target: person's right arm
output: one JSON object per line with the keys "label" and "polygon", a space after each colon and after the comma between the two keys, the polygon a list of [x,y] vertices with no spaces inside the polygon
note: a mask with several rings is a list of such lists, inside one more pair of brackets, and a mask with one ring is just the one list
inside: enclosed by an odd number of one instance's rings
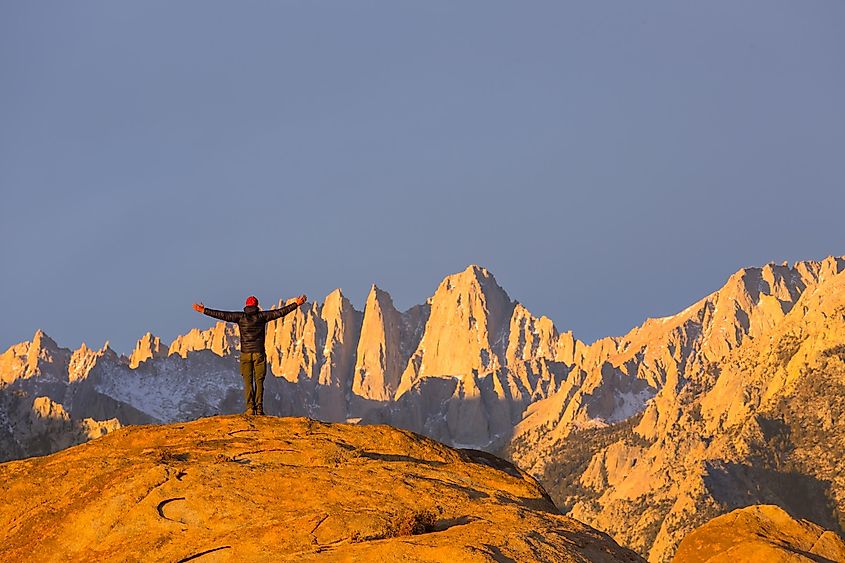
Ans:
{"label": "person's right arm", "polygon": [[243,312],[214,310],[206,307],[201,303],[197,304],[196,303],[192,306],[196,311],[211,317],[216,318],[228,322],[237,322],[243,314]]}

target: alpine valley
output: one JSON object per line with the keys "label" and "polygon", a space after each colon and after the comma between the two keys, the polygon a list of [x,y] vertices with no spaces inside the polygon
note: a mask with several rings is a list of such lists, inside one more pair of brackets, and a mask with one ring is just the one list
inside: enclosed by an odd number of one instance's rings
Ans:
{"label": "alpine valley", "polygon": [[[776,505],[753,513],[753,522],[804,519],[816,526],[791,524],[811,551],[815,530],[843,533],[845,513],[845,257],[742,269],[731,276],[723,287],[673,316],[648,320],[625,335],[585,344],[510,298],[486,269],[475,266],[445,278],[429,300],[404,312],[396,309],[389,294],[374,285],[361,312],[338,290],[268,326],[266,346],[270,371],[265,387],[265,411],[275,416],[302,416],[323,421],[390,425],[423,434],[453,447],[481,449],[501,455],[538,479],[561,510],[655,562],[671,561],[684,537],[710,520],[753,505]],[[41,331],[0,355],[0,462],[48,454],[131,425],[181,422],[242,411],[242,384],[237,365],[237,328],[220,322],[207,330],[195,329],[167,344],[151,334],[144,335],[128,357],[109,348],[66,350]]]}

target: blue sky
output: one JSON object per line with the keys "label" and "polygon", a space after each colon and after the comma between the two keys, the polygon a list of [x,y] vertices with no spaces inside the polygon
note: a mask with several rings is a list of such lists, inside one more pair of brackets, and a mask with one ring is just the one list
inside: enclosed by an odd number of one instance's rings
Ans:
{"label": "blue sky", "polygon": [[476,262],[490,269],[512,297],[585,340],[623,333],[647,317],[675,313],[716,288],[738,267],[845,253],[845,2],[747,1],[420,2],[0,2],[0,249],[2,253],[0,349],[30,337],[39,326],[65,346],[112,344],[124,352],[148,329],[168,340],[192,327],[212,324],[191,310],[193,300],[220,308],[239,308],[250,292],[266,302],[304,292],[318,299],[340,286],[359,309],[372,282],[389,291],[400,309],[426,300],[443,277]]}

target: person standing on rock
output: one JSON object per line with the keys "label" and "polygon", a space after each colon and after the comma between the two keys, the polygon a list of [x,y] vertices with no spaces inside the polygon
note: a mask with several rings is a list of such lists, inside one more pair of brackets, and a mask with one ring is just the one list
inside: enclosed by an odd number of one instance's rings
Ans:
{"label": "person standing on rock", "polygon": [[207,308],[201,303],[194,303],[193,308],[198,312],[224,321],[238,324],[240,336],[240,371],[244,381],[244,391],[246,406],[245,415],[264,415],[263,402],[264,381],[266,372],[266,362],[265,345],[266,323],[283,317],[303,304],[307,299],[304,294],[296,298],[295,302],[280,308],[263,311],[259,310],[257,297],[253,296],[247,298],[243,311],[223,311]]}

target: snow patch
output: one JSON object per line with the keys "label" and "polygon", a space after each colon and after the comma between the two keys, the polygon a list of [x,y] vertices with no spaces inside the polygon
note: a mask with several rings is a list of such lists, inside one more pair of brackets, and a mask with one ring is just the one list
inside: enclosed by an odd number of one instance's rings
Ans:
{"label": "snow patch", "polygon": [[241,379],[235,370],[208,366],[189,366],[177,361],[158,362],[155,370],[141,370],[117,369],[109,370],[107,377],[100,378],[95,388],[98,392],[125,403],[163,422],[170,422],[192,418],[193,410],[202,405],[207,405],[217,410],[226,396],[233,390],[239,393],[242,386]]}
{"label": "snow patch", "polygon": [[627,419],[643,411],[648,401],[653,398],[656,392],[651,387],[648,387],[636,393],[630,391],[620,392],[616,392],[616,407],[611,415],[607,420],[608,423],[616,423]]}

